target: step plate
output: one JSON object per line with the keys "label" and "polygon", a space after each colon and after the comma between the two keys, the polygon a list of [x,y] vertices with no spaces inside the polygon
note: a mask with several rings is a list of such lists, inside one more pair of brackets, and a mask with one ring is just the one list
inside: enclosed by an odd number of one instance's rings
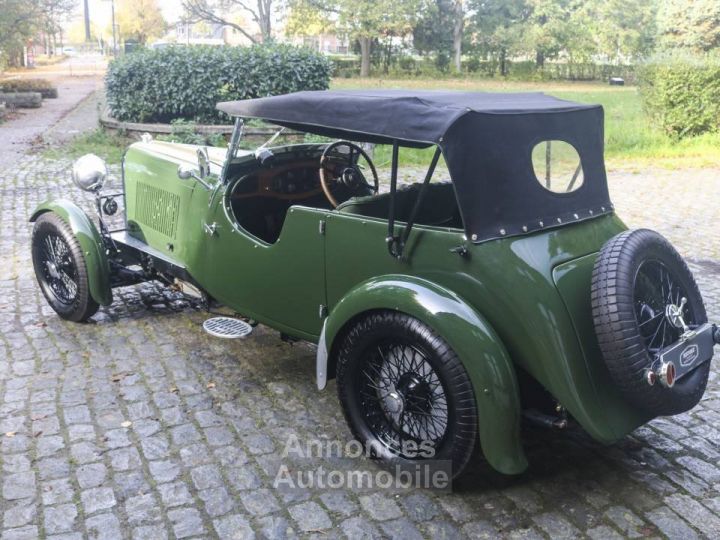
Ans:
{"label": "step plate", "polygon": [[214,317],[206,320],[203,324],[203,329],[209,334],[216,337],[231,339],[247,337],[252,331],[252,326],[246,322],[239,319],[228,317]]}

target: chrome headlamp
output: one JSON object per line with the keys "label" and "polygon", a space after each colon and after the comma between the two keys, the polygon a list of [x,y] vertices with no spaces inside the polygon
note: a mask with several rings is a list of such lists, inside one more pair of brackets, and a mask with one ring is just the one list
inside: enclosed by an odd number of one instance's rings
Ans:
{"label": "chrome headlamp", "polygon": [[75,161],[72,171],[72,178],[74,183],[81,189],[87,191],[95,192],[99,191],[102,187],[108,174],[108,169],[104,160],[93,154],[86,154]]}

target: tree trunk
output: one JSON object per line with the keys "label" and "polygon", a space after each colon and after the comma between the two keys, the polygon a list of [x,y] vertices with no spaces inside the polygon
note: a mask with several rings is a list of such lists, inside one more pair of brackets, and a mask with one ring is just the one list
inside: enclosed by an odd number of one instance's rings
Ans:
{"label": "tree trunk", "polygon": [[455,71],[460,73],[462,69],[461,60],[464,19],[463,0],[455,0],[454,9],[455,7],[455,19],[453,29],[453,46]]}
{"label": "tree trunk", "polygon": [[267,43],[272,40],[272,33],[271,20],[268,14],[268,16],[263,17],[261,26],[261,30],[262,42]]}
{"label": "tree trunk", "polygon": [[361,52],[361,64],[360,77],[369,77],[370,73],[370,62],[371,42],[370,38],[366,37],[360,37],[359,41]]}
{"label": "tree trunk", "polygon": [[4,102],[8,107],[17,108],[37,108],[41,107],[42,101],[42,95],[38,92],[18,92],[4,93],[0,92],[0,103]]}
{"label": "tree trunk", "polygon": [[500,70],[501,76],[505,77],[507,74],[506,55],[506,51],[504,48],[501,52],[500,57]]}
{"label": "tree trunk", "polygon": [[85,39],[86,43],[91,41],[91,35],[90,18],[89,13],[88,0],[84,0],[84,19]]}
{"label": "tree trunk", "polygon": [[272,27],[271,16],[273,0],[257,0],[257,10],[254,14],[254,17],[259,27],[261,36],[261,40],[264,44],[272,41]]}
{"label": "tree trunk", "polygon": [[536,68],[541,69],[544,67],[545,57],[545,55],[543,51],[539,50],[537,51],[536,52]]}

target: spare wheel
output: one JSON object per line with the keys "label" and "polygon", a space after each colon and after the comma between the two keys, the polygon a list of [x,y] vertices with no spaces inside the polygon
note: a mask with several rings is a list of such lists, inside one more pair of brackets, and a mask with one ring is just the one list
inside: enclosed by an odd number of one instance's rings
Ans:
{"label": "spare wheel", "polygon": [[704,304],[696,283],[684,260],[669,242],[658,233],[645,229],[625,231],[612,238],[604,245],[595,262],[591,285],[592,317],[601,352],[612,378],[629,402],[654,415],[673,415],[689,410],[699,402],[706,388],[714,342],[714,327],[708,325]]}

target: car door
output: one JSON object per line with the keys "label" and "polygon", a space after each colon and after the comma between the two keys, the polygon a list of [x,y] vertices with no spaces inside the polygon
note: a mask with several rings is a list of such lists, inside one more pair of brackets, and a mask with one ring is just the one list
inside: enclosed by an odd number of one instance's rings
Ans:
{"label": "car door", "polygon": [[224,192],[212,198],[206,221],[198,226],[203,227],[204,242],[201,259],[197,263],[197,279],[200,285],[216,299],[240,313],[294,336],[309,339],[319,336],[322,321],[320,315],[326,304],[325,281],[324,223],[326,210],[296,206],[289,208],[278,240],[272,245],[256,238],[240,227],[232,214]]}

